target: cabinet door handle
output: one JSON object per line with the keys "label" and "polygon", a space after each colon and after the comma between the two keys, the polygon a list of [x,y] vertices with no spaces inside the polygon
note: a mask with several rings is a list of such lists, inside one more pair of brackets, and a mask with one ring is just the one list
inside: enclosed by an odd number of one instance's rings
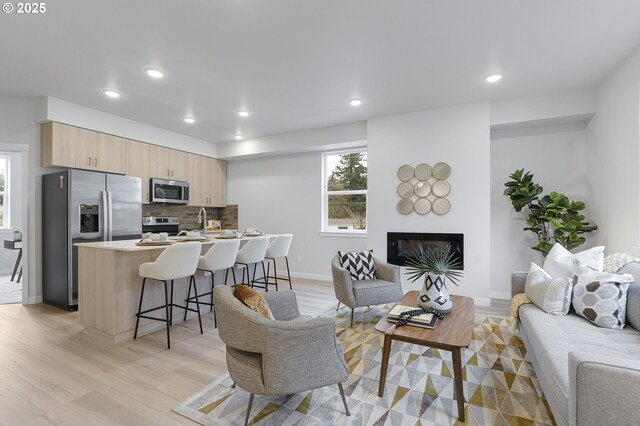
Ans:
{"label": "cabinet door handle", "polygon": [[147,191],[146,196],[146,201],[149,202],[149,194]]}
{"label": "cabinet door handle", "polygon": [[171,171],[171,177],[175,176],[174,175],[174,171],[172,169]]}
{"label": "cabinet door handle", "polygon": [[97,166],[98,162],[97,157],[94,157],[94,166],[98,167]]}
{"label": "cabinet door handle", "polygon": [[171,170],[167,169],[167,176],[170,177],[170,171]]}
{"label": "cabinet door handle", "polygon": [[86,165],[91,166],[91,157],[88,157],[88,164]]}

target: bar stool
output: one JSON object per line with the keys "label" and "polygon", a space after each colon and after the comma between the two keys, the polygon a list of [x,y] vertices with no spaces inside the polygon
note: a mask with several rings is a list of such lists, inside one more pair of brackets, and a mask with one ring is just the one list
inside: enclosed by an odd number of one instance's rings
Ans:
{"label": "bar stool", "polygon": [[[269,245],[266,252],[265,257],[267,261],[267,282],[271,277],[276,281],[272,282],[268,282],[267,284],[275,284],[277,292],[278,288],[278,278],[276,262],[276,258],[284,257],[286,262],[287,272],[287,278],[279,278],[284,281],[288,281],[291,289],[292,289],[291,279],[288,260],[288,253],[293,238],[293,234],[282,234],[275,238]],[[269,275],[270,261],[273,261],[274,276]]]}
{"label": "bar stool", "polygon": [[[170,349],[170,327],[172,323],[172,311],[174,306],[197,313],[200,327],[200,334],[203,334],[199,305],[194,309],[179,305],[173,303],[173,285],[175,279],[189,277],[189,293],[192,285],[197,296],[197,291],[194,277],[200,256],[201,245],[198,241],[189,243],[178,243],[167,247],[157,258],[154,262],[147,262],[139,265],[139,274],[143,280],[138,311],[136,315],[136,325],[134,335],[134,341],[137,337],[138,328],[140,318],[166,322],[167,338],[167,348]],[[142,305],[146,283],[148,279],[164,283],[165,304],[160,306],[142,311]],[[165,319],[143,315],[163,308],[165,309]],[[171,281],[171,295],[169,299],[168,282]]]}
{"label": "bar stool", "polygon": [[[246,284],[254,287],[255,283],[262,283],[266,286],[257,288],[263,288],[268,292],[268,286],[266,282],[266,278],[263,278],[264,281],[260,281],[255,279],[257,264],[261,263],[263,271],[263,277],[267,277],[267,274],[264,265],[265,256],[269,241],[269,237],[265,236],[258,237],[252,237],[239,251],[236,258],[236,264],[243,268],[242,277],[242,283],[245,284],[245,270],[247,278]],[[253,273],[253,277],[250,281],[249,265],[254,264]]]}
{"label": "bar stool", "polygon": [[[214,315],[214,324],[217,329],[217,319],[215,315],[213,295],[214,281],[214,276],[216,271],[226,270],[225,275],[224,284],[226,286],[230,268],[233,275],[234,286],[236,281],[235,271],[234,267],[236,258],[239,250],[240,240],[223,240],[215,242],[213,246],[204,255],[199,258],[197,269],[205,272],[209,272],[211,276],[211,291],[190,298],[190,292],[185,300],[187,308],[190,303],[203,304],[209,304]],[[203,302],[199,301],[199,297],[203,297],[211,294],[211,302]],[[185,321],[187,312],[185,309]]]}

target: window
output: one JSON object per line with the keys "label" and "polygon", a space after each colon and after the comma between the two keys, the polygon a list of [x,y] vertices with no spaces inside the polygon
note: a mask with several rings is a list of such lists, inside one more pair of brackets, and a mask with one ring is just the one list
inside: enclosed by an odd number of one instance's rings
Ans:
{"label": "window", "polygon": [[366,233],[367,175],[367,150],[352,150],[347,151],[327,153],[323,155],[322,225],[322,232],[339,232]]}
{"label": "window", "polygon": [[0,229],[5,229],[9,228],[9,198],[8,200],[9,186],[8,174],[9,166],[9,157],[4,156],[0,156]]}

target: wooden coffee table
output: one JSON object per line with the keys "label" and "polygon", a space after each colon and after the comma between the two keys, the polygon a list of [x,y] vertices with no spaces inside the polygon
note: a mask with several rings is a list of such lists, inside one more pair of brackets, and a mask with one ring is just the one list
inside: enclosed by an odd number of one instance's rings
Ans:
{"label": "wooden coffee table", "polygon": [[[452,296],[453,308],[443,319],[438,321],[433,330],[408,325],[396,328],[393,334],[385,334],[378,396],[383,397],[392,340],[396,340],[439,349],[451,351],[452,353],[454,371],[455,397],[457,401],[459,421],[465,422],[463,382],[462,373],[461,349],[470,346],[474,321],[474,304],[473,299],[462,296]],[[417,307],[418,291],[409,291],[397,303],[401,305]],[[377,331],[383,333],[394,324],[387,321],[387,313],[380,320],[375,327]]]}

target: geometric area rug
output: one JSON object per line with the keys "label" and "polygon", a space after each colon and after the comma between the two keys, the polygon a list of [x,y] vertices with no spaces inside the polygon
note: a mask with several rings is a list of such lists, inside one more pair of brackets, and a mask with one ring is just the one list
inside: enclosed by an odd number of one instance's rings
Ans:
{"label": "geometric area rug", "polygon": [[[335,318],[337,337],[342,343],[349,370],[349,379],[343,384],[351,416],[346,417],[337,386],[330,386],[299,394],[274,397],[255,396],[249,425],[360,425],[364,426],[403,425],[464,425],[457,418],[457,406],[454,397],[453,366],[450,352],[394,341],[392,345],[384,397],[377,396],[382,350],[383,336],[374,329],[375,324],[391,305],[356,309],[353,328],[349,328],[350,310],[344,307],[338,312],[331,308],[321,315]],[[532,366],[527,359],[524,344],[514,331],[511,317],[476,314],[472,342],[462,353],[466,418],[469,425],[554,425],[554,420],[541,391]],[[203,425],[243,425],[249,394],[239,388],[231,389],[232,379],[226,374],[180,404],[173,411]]]}

